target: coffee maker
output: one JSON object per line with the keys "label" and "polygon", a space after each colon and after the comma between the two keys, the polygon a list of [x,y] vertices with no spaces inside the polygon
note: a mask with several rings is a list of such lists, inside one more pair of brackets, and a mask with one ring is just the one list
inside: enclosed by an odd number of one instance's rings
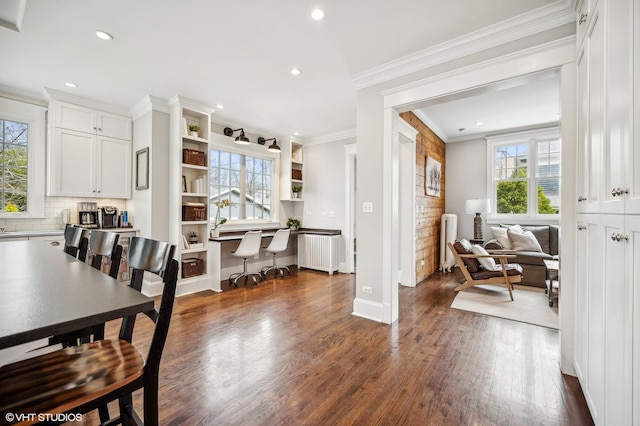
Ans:
{"label": "coffee maker", "polygon": [[102,228],[114,228],[118,227],[118,211],[116,207],[109,206],[105,206],[101,208],[101,224]]}
{"label": "coffee maker", "polygon": [[97,203],[87,202],[79,202],[78,205],[78,222],[79,226],[86,228],[99,228],[99,214],[97,206]]}

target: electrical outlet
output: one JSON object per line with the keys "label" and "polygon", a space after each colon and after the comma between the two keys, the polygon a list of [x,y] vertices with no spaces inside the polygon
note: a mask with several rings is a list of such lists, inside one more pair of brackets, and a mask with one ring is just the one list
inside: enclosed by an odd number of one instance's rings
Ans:
{"label": "electrical outlet", "polygon": [[423,267],[424,269],[425,263],[424,258],[422,261],[421,259],[421,265],[420,263],[422,269]]}
{"label": "electrical outlet", "polygon": [[363,293],[372,294],[372,287],[368,286],[363,286],[362,289]]}
{"label": "electrical outlet", "polygon": [[254,256],[254,260],[257,260],[261,257],[259,256],[261,255],[257,254],[255,255]]}

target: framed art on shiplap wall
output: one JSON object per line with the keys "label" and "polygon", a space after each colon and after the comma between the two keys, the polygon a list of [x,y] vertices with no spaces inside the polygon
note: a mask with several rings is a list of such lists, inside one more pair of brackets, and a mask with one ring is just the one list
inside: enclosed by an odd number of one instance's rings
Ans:
{"label": "framed art on shiplap wall", "polygon": [[441,179],[441,165],[438,161],[431,157],[427,157],[425,164],[425,193],[429,196],[440,197]]}

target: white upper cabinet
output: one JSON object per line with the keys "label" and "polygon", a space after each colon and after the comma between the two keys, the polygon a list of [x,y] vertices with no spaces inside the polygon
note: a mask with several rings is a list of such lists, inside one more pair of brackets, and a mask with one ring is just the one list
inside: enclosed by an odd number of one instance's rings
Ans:
{"label": "white upper cabinet", "polygon": [[112,198],[131,198],[131,167],[132,163],[131,118],[66,102],[53,102],[49,109],[54,112],[50,125],[47,156],[48,166],[47,196]]}
{"label": "white upper cabinet", "polygon": [[131,118],[77,105],[61,102],[56,102],[55,107],[55,127],[78,131],[88,133],[94,133],[98,135],[127,140],[131,140],[132,129]]}

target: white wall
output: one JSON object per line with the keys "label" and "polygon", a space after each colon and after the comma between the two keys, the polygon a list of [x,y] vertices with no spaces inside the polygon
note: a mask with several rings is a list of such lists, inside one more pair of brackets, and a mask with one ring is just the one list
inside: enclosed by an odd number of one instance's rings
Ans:
{"label": "white wall", "polygon": [[[446,184],[445,212],[456,214],[458,219],[457,227],[458,231],[457,238],[464,238],[469,239],[473,238],[473,221],[474,215],[466,214],[465,203],[467,199],[487,197],[486,182],[487,165],[486,158],[486,139],[477,139],[469,141],[450,143],[446,144],[446,174],[445,178]],[[490,228],[483,219],[483,236],[486,241],[493,237]]]}
{"label": "white wall", "polygon": [[340,254],[340,262],[345,262],[346,244],[344,237],[347,211],[345,204],[346,191],[345,174],[345,145],[355,143],[355,138],[312,145],[304,145],[304,194],[302,226],[306,228],[339,229],[343,232]]}

